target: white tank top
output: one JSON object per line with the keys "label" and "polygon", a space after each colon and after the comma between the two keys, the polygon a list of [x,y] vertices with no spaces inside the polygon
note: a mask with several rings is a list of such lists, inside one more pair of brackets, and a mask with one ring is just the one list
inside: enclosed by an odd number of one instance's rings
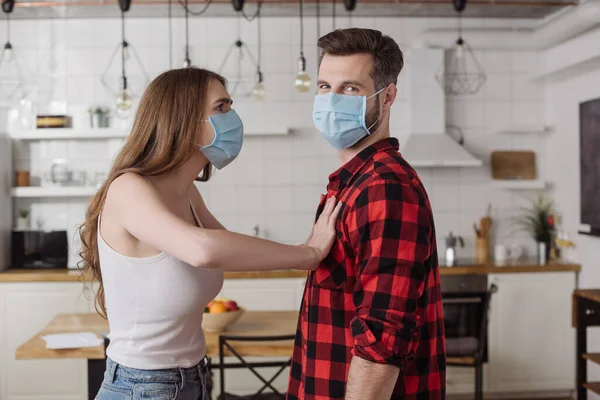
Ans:
{"label": "white tank top", "polygon": [[[152,257],[138,258],[125,256],[112,249],[102,238],[98,223],[98,246],[100,266],[104,287],[108,321],[110,329],[107,356],[116,362],[127,367],[150,370],[176,368],[186,368],[198,364],[206,354],[205,338],[201,327],[204,308],[219,292],[223,283],[223,272],[194,267],[163,252]],[[190,206],[197,224],[201,226],[200,221],[190,199]]]}

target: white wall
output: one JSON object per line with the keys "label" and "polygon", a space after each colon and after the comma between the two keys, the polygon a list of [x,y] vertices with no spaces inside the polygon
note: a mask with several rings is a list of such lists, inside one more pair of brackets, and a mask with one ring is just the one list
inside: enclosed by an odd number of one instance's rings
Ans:
{"label": "white wall", "polygon": [[[576,242],[577,247],[574,252],[582,266],[579,284],[581,288],[595,288],[600,287],[600,272],[598,260],[598,247],[600,243],[600,238],[576,234],[580,220],[580,198],[579,103],[600,97],[600,70],[596,69],[582,73],[570,74],[560,79],[553,79],[546,84],[546,110],[547,120],[556,127],[556,133],[548,139],[546,151],[548,172],[554,177],[555,184],[554,197],[559,208],[564,212],[565,228]],[[590,351],[600,351],[600,336],[598,330],[590,330],[588,343]],[[600,368],[593,363],[589,363],[589,381],[597,381],[600,377]],[[595,395],[589,394],[590,399]]]}
{"label": "white wall", "polygon": [[[249,137],[240,158],[227,168],[217,173],[209,184],[200,186],[209,206],[223,223],[232,230],[249,233],[256,223],[266,229],[271,239],[296,243],[303,241],[308,234],[320,193],[324,191],[328,175],[339,167],[334,152],[311,127],[312,93],[297,94],[292,87],[299,47],[298,20],[290,18],[265,18],[263,22],[263,62],[268,98],[264,105],[265,113],[256,118],[282,118],[290,121],[293,134],[286,137]],[[120,36],[120,20],[67,20],[15,21],[11,23],[13,31],[13,45],[32,69],[36,66],[39,90],[38,97],[65,100],[72,104],[113,104],[99,78]],[[542,122],[543,98],[540,89],[526,82],[527,76],[538,68],[537,54],[533,52],[508,52],[482,51],[477,54],[488,74],[488,82],[479,94],[466,98],[449,98],[447,104],[447,122],[461,127],[466,135],[466,145],[486,161],[492,149],[533,149],[540,159],[540,176],[551,177],[545,169],[547,156],[543,137],[494,134],[494,129],[510,123],[521,124]],[[425,169],[419,171],[432,199],[441,249],[444,245],[443,237],[450,231],[463,235],[469,247],[461,254],[472,258],[473,224],[483,215],[489,201],[493,204],[494,227],[500,241],[519,241],[522,236],[512,234],[507,218],[524,200],[524,196],[492,187],[488,165],[481,168]],[[30,169],[34,176],[46,170],[52,159],[59,156],[67,156],[75,167],[92,171],[108,169],[111,151],[107,143],[99,141],[81,142],[41,142],[15,147],[15,168]],[[216,70],[221,63],[229,45],[236,39],[236,18],[210,19],[191,19],[192,62]],[[127,22],[128,41],[137,49],[151,77],[168,68],[167,19],[132,19]],[[405,50],[419,33],[429,28],[454,27],[456,22],[451,19],[348,18],[344,16],[337,21],[337,27],[352,26],[377,28],[394,37]],[[69,227],[71,232],[83,216],[85,200],[19,200],[18,207],[31,205],[33,220],[42,215],[47,227]],[[399,84],[399,98],[393,112],[392,123],[393,135],[404,138],[407,132],[406,74],[402,72]],[[315,20],[310,18],[306,22],[305,50],[309,70],[314,80],[316,67]],[[183,57],[183,20],[174,21],[174,67],[179,66]],[[255,25],[242,21],[241,31],[252,52],[256,52]],[[513,21],[465,20],[468,27],[514,26]],[[269,114],[270,105],[281,102],[292,104],[294,112],[287,115]],[[51,80],[47,71],[51,44],[57,59],[58,76]],[[234,64],[231,59],[224,72],[231,80]],[[322,34],[331,29],[330,19],[322,21]],[[116,62],[110,71],[116,83],[119,68]],[[255,72],[246,64],[246,73],[251,79]],[[138,74],[133,66],[130,70],[134,83]],[[244,101],[236,96],[237,104]]]}

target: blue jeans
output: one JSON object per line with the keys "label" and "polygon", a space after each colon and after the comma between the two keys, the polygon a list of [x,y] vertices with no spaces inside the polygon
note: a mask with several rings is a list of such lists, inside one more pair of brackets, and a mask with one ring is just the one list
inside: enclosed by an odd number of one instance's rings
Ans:
{"label": "blue jeans", "polygon": [[202,400],[207,398],[205,393],[206,383],[206,363],[202,362],[195,367],[158,370],[143,370],[125,367],[107,357],[107,367],[101,387],[95,400],[140,400],[144,399],[161,400]]}

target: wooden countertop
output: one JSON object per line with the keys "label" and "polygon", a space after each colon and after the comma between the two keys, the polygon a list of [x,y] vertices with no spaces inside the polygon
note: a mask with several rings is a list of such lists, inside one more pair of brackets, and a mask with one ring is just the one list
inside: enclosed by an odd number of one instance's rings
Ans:
{"label": "wooden countertop", "polygon": [[[90,280],[89,276],[82,277],[80,270],[64,269],[11,269],[0,272],[0,283],[5,282],[74,282],[83,280],[86,281]],[[277,271],[251,272],[226,272],[224,275],[226,279],[255,279],[292,278],[306,278],[307,273],[305,271],[285,270]]]}
{"label": "wooden countertop", "polygon": [[[79,332],[94,332],[100,337],[108,331],[108,322],[94,312],[87,314],[59,314],[44,328],[33,337],[17,348],[16,353],[16,359],[62,359],[66,358],[87,359],[104,359],[104,345],[90,348],[54,350],[47,349],[42,336],[49,334]],[[260,336],[295,335],[298,317],[298,313],[294,311],[272,312],[264,312],[248,311],[233,325],[225,333],[229,335]],[[291,356],[293,348],[293,340],[274,342],[237,342],[231,346],[242,356]],[[207,357],[218,357],[218,345],[220,333],[214,333],[206,332]]]}
{"label": "wooden countertop", "polygon": [[[486,274],[511,273],[578,272],[581,268],[580,264],[566,263],[541,265],[533,260],[524,260],[517,263],[496,264],[492,262],[485,264],[480,264],[465,262],[449,267],[440,264],[440,275],[463,275]],[[81,273],[77,270],[61,269],[37,269],[33,270],[11,269],[0,273],[0,283],[5,282],[76,282],[82,279]],[[225,272],[225,279],[261,279],[284,278],[306,278],[306,271],[284,270],[278,271],[252,272]]]}
{"label": "wooden countertop", "polygon": [[600,289],[579,289],[574,291],[574,296],[583,298],[600,303]]}

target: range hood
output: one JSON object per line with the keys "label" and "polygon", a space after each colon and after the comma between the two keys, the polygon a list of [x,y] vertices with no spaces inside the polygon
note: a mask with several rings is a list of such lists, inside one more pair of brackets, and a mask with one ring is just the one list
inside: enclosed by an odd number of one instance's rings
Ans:
{"label": "range hood", "polygon": [[409,85],[410,129],[408,138],[401,147],[402,155],[415,167],[477,167],[482,165],[482,161],[471,154],[460,144],[446,133],[445,112],[445,94],[434,78],[436,73],[444,58],[444,49],[411,49],[409,59]]}

